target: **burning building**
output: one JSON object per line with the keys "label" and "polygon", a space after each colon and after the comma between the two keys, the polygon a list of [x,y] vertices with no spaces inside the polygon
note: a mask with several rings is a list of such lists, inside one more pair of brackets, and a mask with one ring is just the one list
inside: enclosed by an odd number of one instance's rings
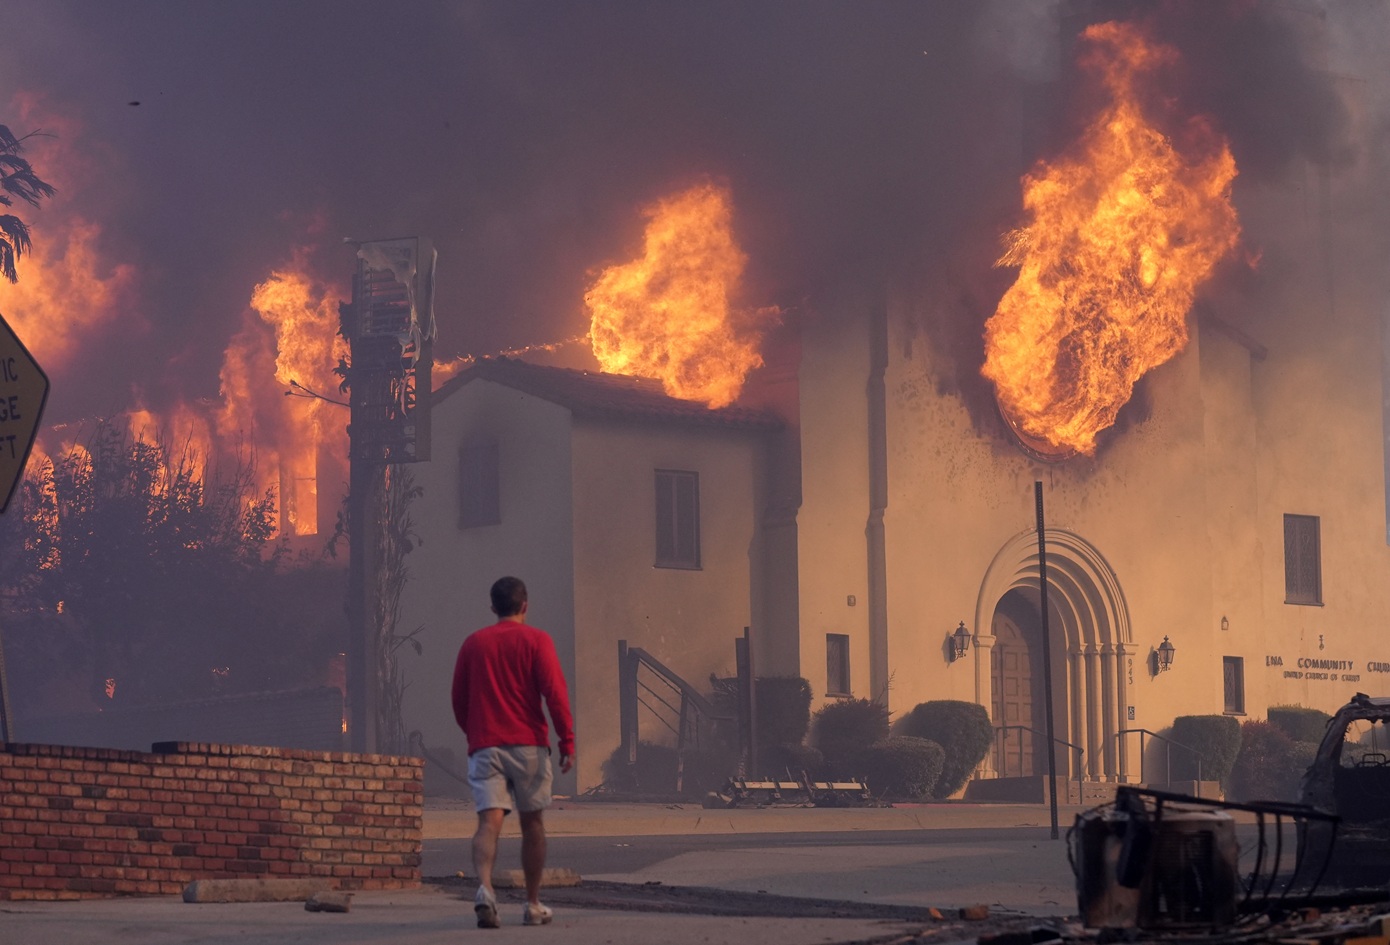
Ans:
{"label": "burning building", "polygon": [[[758,674],[806,677],[820,701],[853,695],[882,700],[896,716],[929,699],[962,699],[988,708],[999,740],[977,781],[1037,776],[1047,769],[1046,716],[1054,720],[1057,771],[1085,786],[1158,780],[1140,740],[1190,713],[1259,718],[1270,704],[1338,707],[1356,690],[1376,691],[1390,662],[1378,649],[1379,624],[1389,610],[1387,535],[1380,244],[1357,225],[1373,169],[1352,159],[1335,168],[1296,156],[1272,172],[1241,179],[1241,153],[1213,119],[1161,90],[1178,53],[1135,25],[1097,23],[1074,31],[1089,116],[1066,146],[1039,150],[1021,133],[1026,171],[994,277],[987,262],[952,262],[977,274],[954,283],[942,264],[833,280],[781,330],[766,335],[735,407],[714,409],[654,391],[654,382],[487,361],[445,385],[434,412],[436,460],[422,469],[421,547],[404,622],[429,626],[428,657],[410,665],[409,724],[434,745],[455,739],[444,696],[458,625],[484,622],[489,577],[512,570],[531,581],[536,622],[554,633],[574,687],[581,743],[573,790],[598,785],[602,760],[620,743],[615,641],[641,646],[691,681],[731,670],[732,640],[747,626]],[[633,268],[596,282],[590,308],[630,315]],[[1044,500],[1044,583],[1036,483]],[[596,317],[595,348],[613,331]]]}

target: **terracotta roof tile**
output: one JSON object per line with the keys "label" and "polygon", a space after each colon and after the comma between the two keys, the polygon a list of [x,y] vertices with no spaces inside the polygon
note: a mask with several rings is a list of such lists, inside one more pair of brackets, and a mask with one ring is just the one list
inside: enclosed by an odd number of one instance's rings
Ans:
{"label": "terracotta roof tile", "polygon": [[675,398],[665,393],[659,380],[538,365],[507,357],[481,359],[448,381],[433,393],[436,403],[475,379],[486,379],[524,392],[567,408],[579,417],[667,421],[690,425],[743,429],[771,429],[782,425],[770,412],[741,407],[709,408],[702,403]]}

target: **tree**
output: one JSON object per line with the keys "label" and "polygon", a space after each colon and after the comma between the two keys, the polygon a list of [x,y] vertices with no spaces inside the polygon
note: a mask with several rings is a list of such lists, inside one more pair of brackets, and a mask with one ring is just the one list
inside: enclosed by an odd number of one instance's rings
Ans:
{"label": "tree", "polygon": [[242,457],[214,471],[187,447],[176,452],[164,442],[130,442],[123,431],[102,424],[85,446],[75,447],[55,462],[45,461],[25,479],[17,508],[0,520],[0,594],[9,605],[6,642],[14,648],[13,664],[83,666],[91,699],[103,705],[162,703],[226,692],[285,688],[301,681],[337,649],[311,654],[316,642],[305,626],[326,627],[311,611],[325,596],[304,594],[301,586],[319,576],[281,568],[285,546],[274,541],[275,494],[254,492],[254,464]]}
{"label": "tree", "polygon": [[[28,161],[20,156],[25,138],[16,138],[7,126],[0,125],[0,206],[11,207],[16,197],[37,208],[40,199],[52,197],[56,191],[54,187],[39,178]],[[0,274],[13,284],[18,278],[16,262],[20,256],[29,251],[31,244],[28,225],[20,218],[12,214],[0,214]]]}

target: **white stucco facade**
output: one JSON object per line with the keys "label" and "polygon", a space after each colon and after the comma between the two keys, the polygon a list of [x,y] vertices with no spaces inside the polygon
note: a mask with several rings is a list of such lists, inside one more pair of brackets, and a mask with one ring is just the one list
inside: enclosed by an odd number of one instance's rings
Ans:
{"label": "white stucco facade", "polygon": [[[772,421],[751,427],[682,422],[680,418],[586,410],[579,416],[552,390],[543,396],[502,379],[478,377],[442,389],[433,409],[434,460],[414,467],[423,494],[412,509],[420,544],[409,556],[410,580],[404,597],[401,627],[421,627],[422,656],[403,652],[401,669],[408,682],[405,699],[406,729],[420,731],[426,747],[449,747],[460,760],[468,748],[452,717],[449,690],[455,655],[465,635],[492,622],[488,592],[495,578],[511,573],[526,581],[530,595],[529,622],[552,634],[569,684],[577,731],[576,770],[556,780],[559,793],[581,792],[600,784],[602,762],[619,746],[618,641],[645,649],[690,681],[704,684],[711,673],[734,674],[734,641],[751,622],[751,558],[760,552],[755,491],[761,486],[761,438]],[[699,476],[699,568],[655,567],[655,470],[685,470]],[[497,444],[501,504],[498,525],[459,526],[460,446],[481,440]],[[643,717],[643,737],[662,738],[651,715]]]}

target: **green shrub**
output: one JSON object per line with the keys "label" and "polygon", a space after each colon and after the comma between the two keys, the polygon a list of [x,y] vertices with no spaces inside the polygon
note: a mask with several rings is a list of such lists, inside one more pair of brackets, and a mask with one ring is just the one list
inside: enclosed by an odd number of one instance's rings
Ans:
{"label": "green shrub", "polygon": [[1300,796],[1302,776],[1312,762],[1317,750],[1317,743],[1293,740],[1281,727],[1269,722],[1251,721],[1241,726],[1241,747],[1231,772],[1229,795],[1234,801],[1279,801],[1296,802]]}
{"label": "green shrub", "polygon": [[936,743],[943,749],[944,757],[941,773],[931,792],[934,798],[947,798],[962,788],[990,749],[994,735],[987,710],[978,704],[956,700],[934,700],[917,705],[893,727],[897,734],[922,738]]}
{"label": "green shrub", "polygon": [[[629,765],[621,745],[601,764],[604,784],[610,790],[621,793],[671,795],[677,794],[678,753],[674,747],[640,740],[637,747],[636,762]],[[687,797],[702,797],[705,793],[721,789],[733,773],[735,764],[726,751],[686,749],[679,795]]]}
{"label": "green shrub", "polygon": [[[761,762],[768,757],[768,753],[782,747],[799,748],[804,744],[809,727],[812,692],[809,682],[802,677],[756,677],[757,733]],[[712,728],[712,737],[729,750],[737,753],[741,737],[738,717],[738,679],[734,677],[719,677],[712,674],[710,700],[716,711],[731,717],[715,722]]]}
{"label": "green shrub", "polygon": [[888,737],[889,732],[888,711],[885,705],[867,699],[859,698],[828,703],[816,712],[812,721],[812,741],[822,753],[828,766],[834,771],[857,752]]}
{"label": "green shrub", "polygon": [[804,742],[809,728],[812,691],[808,681],[800,677],[758,677],[755,681],[758,742],[761,749],[779,746],[801,746]]}
{"label": "green shrub", "polygon": [[1177,717],[1174,721],[1169,737],[1178,744],[1171,747],[1172,767],[1170,780],[1197,780],[1198,766],[1192,752],[1177,746],[1182,745],[1195,750],[1201,758],[1200,775],[1202,780],[1226,782],[1240,748],[1241,733],[1238,721],[1232,717],[1221,715],[1194,715]]}
{"label": "green shrub", "polygon": [[1270,706],[1267,714],[1268,722],[1295,742],[1309,742],[1319,744],[1325,734],[1331,716],[1321,710],[1295,705]]}
{"label": "green shrub", "polygon": [[847,777],[863,777],[872,794],[883,797],[914,799],[929,795],[942,770],[944,752],[940,745],[926,739],[903,735],[893,735],[867,747],[857,749],[845,763],[853,769],[845,772]]}

